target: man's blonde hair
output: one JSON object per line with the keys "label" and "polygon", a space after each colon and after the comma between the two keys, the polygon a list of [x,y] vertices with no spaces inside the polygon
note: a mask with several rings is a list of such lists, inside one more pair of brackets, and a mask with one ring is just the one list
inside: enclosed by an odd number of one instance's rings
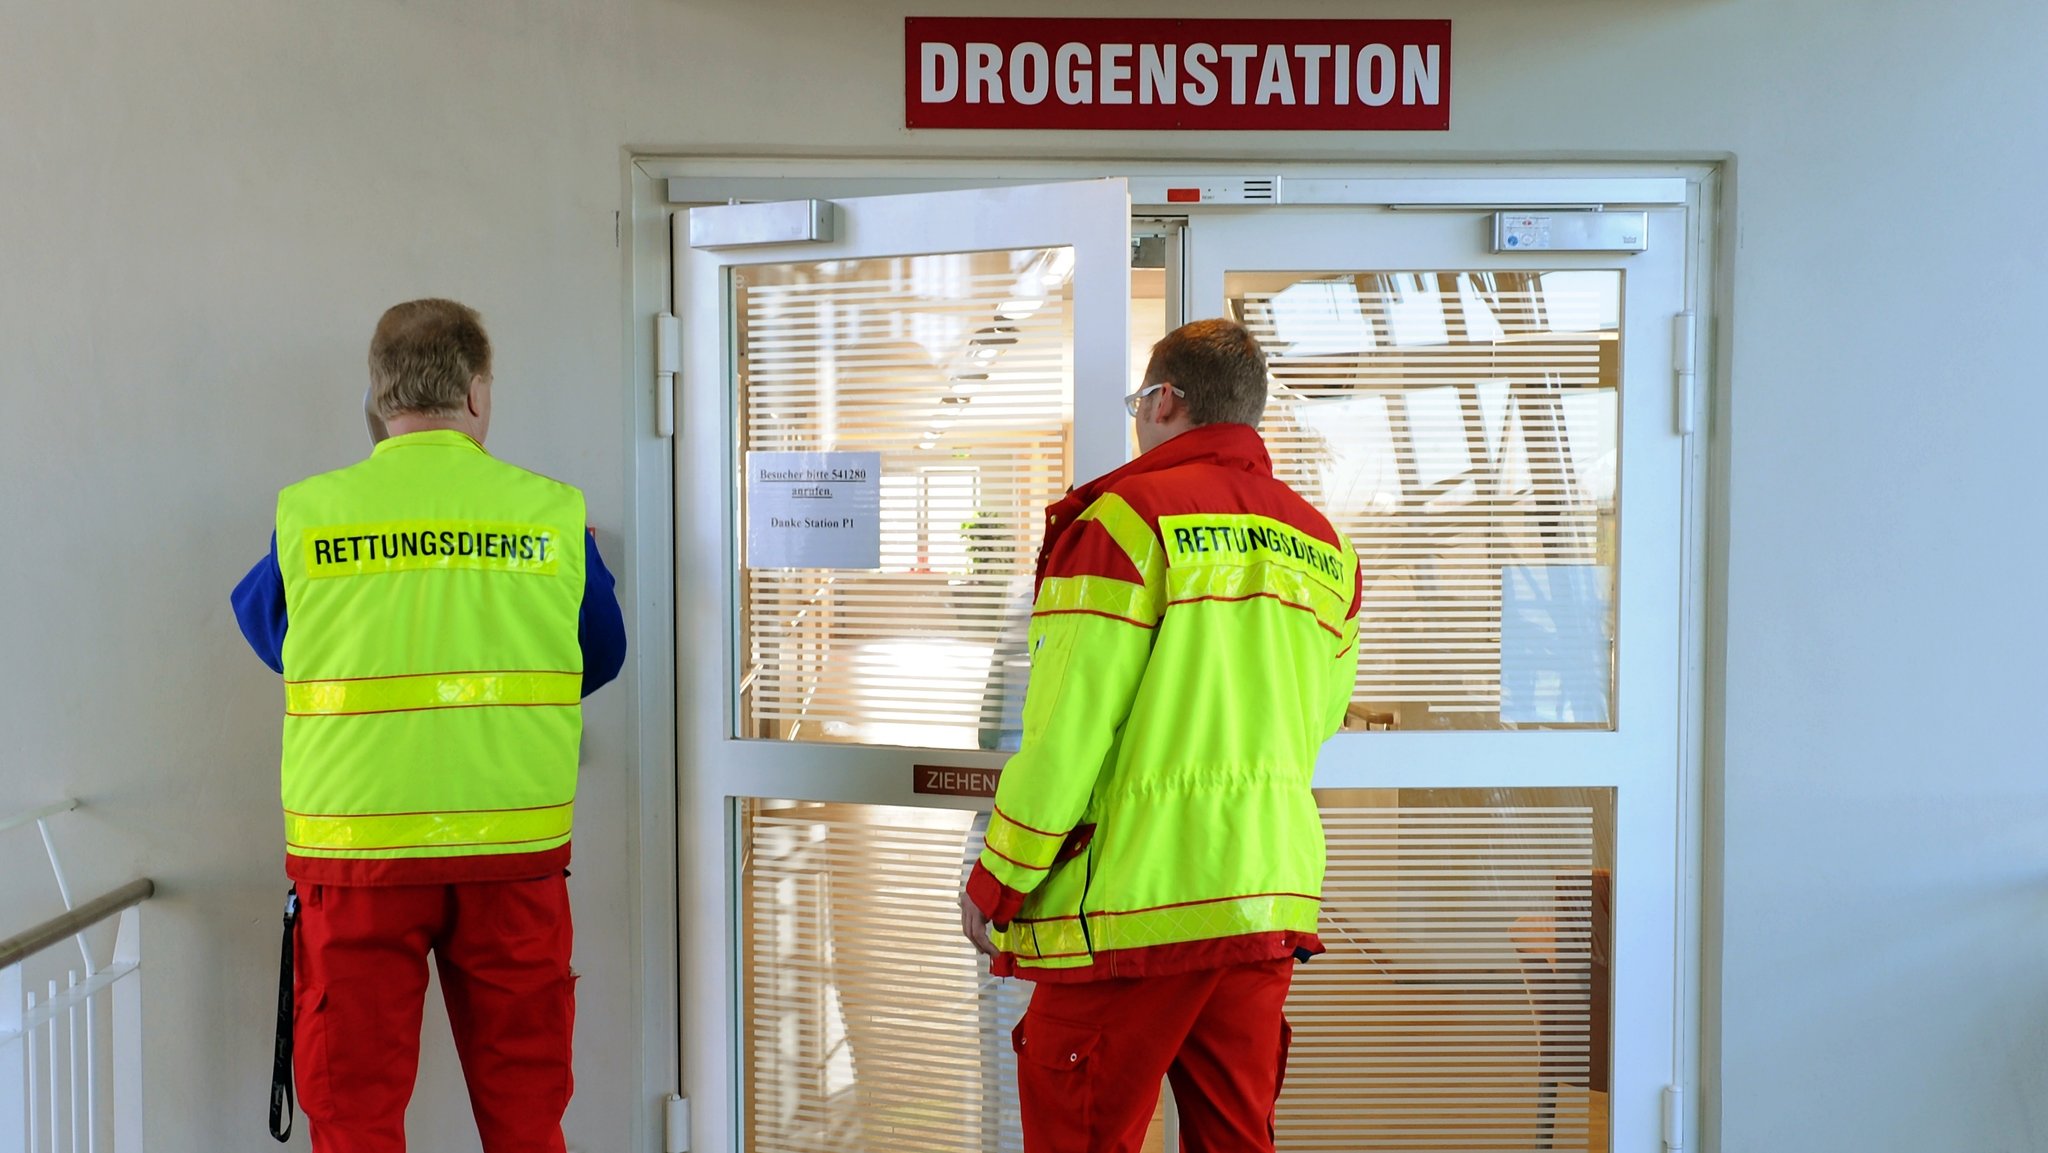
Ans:
{"label": "man's blonde hair", "polygon": [[371,382],[371,406],[380,417],[387,420],[404,413],[454,417],[465,409],[472,378],[490,376],[491,348],[478,312],[453,300],[429,298],[399,304],[384,312],[373,335],[368,359]]}

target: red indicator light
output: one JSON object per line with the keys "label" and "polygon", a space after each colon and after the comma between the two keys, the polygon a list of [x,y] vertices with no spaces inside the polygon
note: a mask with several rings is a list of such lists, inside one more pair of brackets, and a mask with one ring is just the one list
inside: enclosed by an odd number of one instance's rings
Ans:
{"label": "red indicator light", "polygon": [[1165,199],[1169,203],[1195,203],[1201,201],[1201,191],[1197,188],[1168,188]]}

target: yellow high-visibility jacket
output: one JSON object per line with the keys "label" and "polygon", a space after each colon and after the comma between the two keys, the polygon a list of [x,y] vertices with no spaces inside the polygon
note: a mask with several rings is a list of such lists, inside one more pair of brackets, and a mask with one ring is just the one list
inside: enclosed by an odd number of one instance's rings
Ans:
{"label": "yellow high-visibility jacket", "polygon": [[1341,726],[1355,680],[1359,574],[1354,549],[1323,515],[1275,477],[1258,432],[1237,423],[1194,428],[1050,507],[1028,644],[1032,655],[1021,746],[1002,772],[985,844],[967,893],[998,928],[996,973],[1060,982],[1164,974],[1321,952],[1317,929],[1325,843],[1310,783],[1319,745]]}
{"label": "yellow high-visibility jacket", "polygon": [[577,489],[495,460],[462,432],[432,431],[387,438],[366,461],[291,485],[277,499],[276,550],[290,623],[282,649],[286,696],[281,780],[289,873],[295,880],[342,884],[407,884],[526,878],[561,869],[568,857],[581,727],[582,654],[577,629],[585,576],[583,496]]}

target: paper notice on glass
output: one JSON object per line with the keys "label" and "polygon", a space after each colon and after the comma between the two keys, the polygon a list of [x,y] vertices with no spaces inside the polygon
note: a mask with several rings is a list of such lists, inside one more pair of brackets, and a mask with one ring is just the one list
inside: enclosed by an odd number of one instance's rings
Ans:
{"label": "paper notice on glass", "polygon": [[1611,617],[1612,569],[1603,565],[1554,565],[1546,566],[1503,566],[1501,580],[1500,661],[1500,721],[1513,724],[1608,724],[1610,720],[1612,628]]}
{"label": "paper notice on glass", "polygon": [[746,567],[754,568],[879,569],[881,455],[877,452],[750,452],[746,454]]}

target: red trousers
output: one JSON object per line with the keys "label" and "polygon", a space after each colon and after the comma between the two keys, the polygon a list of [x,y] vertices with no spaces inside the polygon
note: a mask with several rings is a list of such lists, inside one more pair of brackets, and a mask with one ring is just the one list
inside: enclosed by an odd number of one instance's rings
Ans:
{"label": "red trousers", "polygon": [[1018,1062],[1025,1153],[1138,1153],[1155,1110],[1162,1076],[1172,1083],[1185,1153],[1272,1153],[1274,1108],[1284,1075],[1290,1032],[1282,1012],[1295,962],[1284,959],[1169,976],[1039,985],[1012,1038]]}
{"label": "red trousers", "polygon": [[572,933],[565,878],[560,874],[532,880],[379,887],[299,885],[301,911],[295,946],[295,1062],[297,1093],[316,1153],[401,1153],[405,1148],[404,1114],[415,1083],[429,951],[433,954],[483,1147],[489,1153],[563,1153],[560,1121],[572,1092],[573,973],[569,967]]}

